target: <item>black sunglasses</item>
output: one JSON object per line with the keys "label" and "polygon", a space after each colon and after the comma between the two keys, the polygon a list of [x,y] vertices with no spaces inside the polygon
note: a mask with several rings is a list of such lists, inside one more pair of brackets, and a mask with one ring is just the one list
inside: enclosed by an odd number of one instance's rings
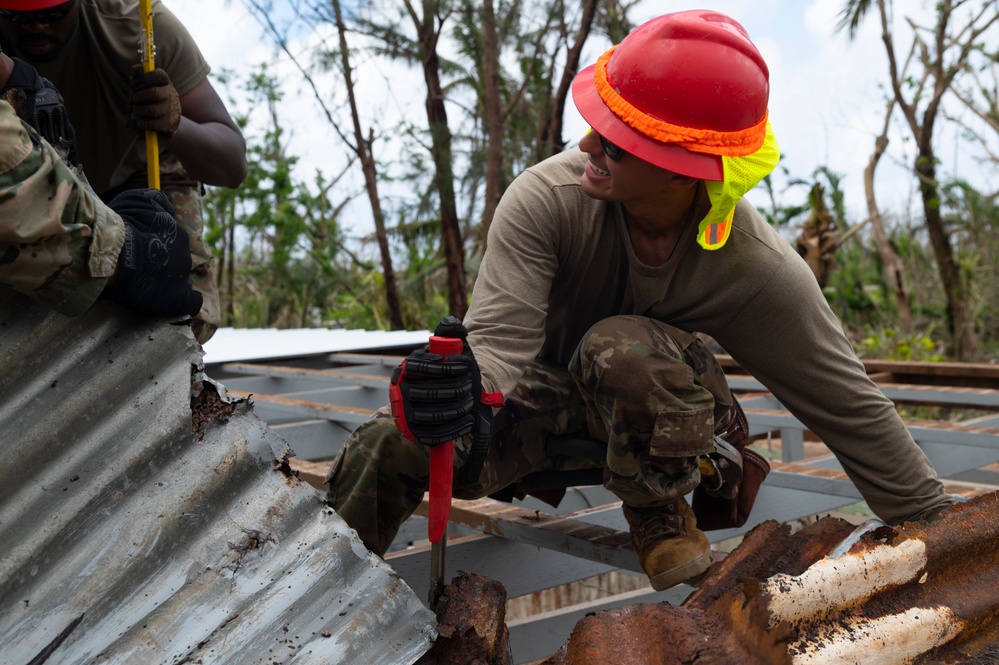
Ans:
{"label": "black sunglasses", "polygon": [[76,0],[68,0],[67,2],[42,10],[26,11],[0,10],[0,19],[6,20],[19,24],[26,24],[36,22],[46,24],[50,24],[58,21],[66,17],[70,12],[75,4]]}
{"label": "black sunglasses", "polygon": [[621,148],[602,136],[600,136],[600,144],[606,156],[611,160],[618,163],[628,153]]}

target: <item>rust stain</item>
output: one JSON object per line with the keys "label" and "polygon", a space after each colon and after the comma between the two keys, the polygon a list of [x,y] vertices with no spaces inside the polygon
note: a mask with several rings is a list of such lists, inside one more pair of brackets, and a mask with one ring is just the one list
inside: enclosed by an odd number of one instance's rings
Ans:
{"label": "rust stain", "polygon": [[506,591],[501,583],[476,574],[459,571],[458,575],[445,587],[437,607],[438,629],[438,638],[429,652],[417,661],[416,665],[451,665],[462,663],[481,665],[513,665],[509,649],[509,636],[505,621]]}
{"label": "rust stain", "polygon": [[[789,526],[770,521],[757,526],[730,555],[713,566],[682,605],[639,605],[593,613],[579,622],[564,647],[544,663],[554,665],[612,662],[617,664],[674,663],[770,665],[866,662],[876,651],[881,664],[999,663],[999,523],[999,493],[989,493],[950,508],[935,519],[866,531],[840,558],[828,557],[855,527],[840,519],[826,517],[791,535]],[[824,583],[803,585],[802,580],[821,579]]]}
{"label": "rust stain", "polygon": [[193,395],[191,400],[192,422],[192,431],[197,432],[201,431],[209,422],[218,421],[224,424],[235,411],[237,402],[226,402],[222,400],[215,385],[209,381],[200,381],[200,391],[192,384]]}
{"label": "rust stain", "polygon": [[302,481],[299,471],[291,466],[290,460],[295,454],[287,452],[280,459],[273,462],[273,466],[275,470],[283,474],[286,482],[290,485],[294,485]]}

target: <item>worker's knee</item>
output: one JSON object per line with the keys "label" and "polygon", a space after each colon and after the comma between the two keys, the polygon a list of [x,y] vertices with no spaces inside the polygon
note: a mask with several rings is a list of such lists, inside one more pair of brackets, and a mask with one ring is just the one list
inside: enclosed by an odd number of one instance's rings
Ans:
{"label": "worker's knee", "polygon": [[426,488],[429,459],[428,449],[423,445],[407,440],[399,432],[387,406],[378,411],[348,437],[329,470],[326,481],[329,486],[329,498],[336,505],[342,495],[361,492],[384,493],[387,487],[396,486],[399,493],[409,493],[421,497]]}
{"label": "worker's knee", "polygon": [[633,386],[632,390],[639,389],[647,382],[652,386],[672,388],[682,392],[699,385],[712,393],[724,410],[732,403],[725,375],[713,354],[695,334],[646,317],[630,315],[610,317],[597,322],[584,335],[570,363],[570,371],[579,385],[585,389],[610,388],[621,385]]}
{"label": "worker's knee", "polygon": [[401,524],[411,515],[422,499],[428,484],[429,453],[426,447],[406,439],[399,433],[387,407],[377,411],[373,416],[350,435],[334,461],[327,475],[327,500],[348,525],[354,528],[365,545],[376,554],[383,555],[389,548]]}
{"label": "worker's knee", "polygon": [[592,388],[625,385],[635,386],[654,373],[661,375],[664,370],[676,375],[678,383],[690,385],[692,378],[692,371],[685,362],[684,349],[696,339],[693,335],[649,318],[637,316],[615,316],[597,322],[584,335],[570,364],[570,372],[585,386]]}

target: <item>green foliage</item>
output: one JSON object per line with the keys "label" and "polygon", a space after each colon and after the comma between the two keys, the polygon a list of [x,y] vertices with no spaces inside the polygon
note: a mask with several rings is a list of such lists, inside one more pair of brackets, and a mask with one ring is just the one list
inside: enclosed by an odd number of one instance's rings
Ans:
{"label": "green foliage", "polygon": [[858,355],[862,357],[901,361],[927,361],[938,362],[946,359],[942,343],[932,338],[932,331],[925,333],[903,333],[891,328],[870,328],[867,336],[863,338],[857,346]]}
{"label": "green foliage", "polygon": [[[224,83],[239,87],[246,99],[228,101],[247,140],[248,177],[238,189],[210,188],[205,198],[205,239],[216,258],[216,273],[222,302],[224,327],[310,327],[329,326],[386,330],[391,327],[384,290],[384,278],[376,262],[363,257],[376,245],[373,237],[361,238],[352,251],[340,219],[351,198],[334,199],[335,193],[343,189],[338,178],[330,179],[317,171],[312,182],[302,182],[293,176],[297,157],[286,153],[280,109],[281,91],[279,82],[263,66],[245,81],[227,72]],[[405,319],[412,328],[433,327],[447,310],[446,269],[439,247],[439,220],[422,150],[408,151],[410,171],[400,182],[421,183],[423,195],[398,203],[397,224],[388,233],[395,254],[405,256],[401,273],[397,275]]]}
{"label": "green foliage", "polygon": [[856,238],[841,247],[837,253],[837,269],[830,274],[828,283],[824,291],[830,305],[848,328],[859,329],[879,323],[894,314],[894,303],[884,281],[879,258],[877,252],[863,244],[864,238]]}
{"label": "green foliage", "polygon": [[[248,177],[238,189],[210,188],[205,198],[206,227],[205,238],[217,259],[216,272],[222,304],[223,325],[238,327],[304,327],[324,324],[328,305],[342,292],[345,271],[339,250],[343,234],[336,217],[344,202],[334,203],[330,197],[331,185],[320,173],[316,173],[315,192],[292,176],[297,157],[285,155],[282,141],[284,132],[277,110],[282,94],[277,82],[262,67],[243,82],[227,77],[227,82],[241,83],[252,110],[266,110],[268,120],[262,133],[249,132],[251,112],[236,112],[236,118],[247,137]],[[241,104],[231,100],[229,104],[238,109]]]}

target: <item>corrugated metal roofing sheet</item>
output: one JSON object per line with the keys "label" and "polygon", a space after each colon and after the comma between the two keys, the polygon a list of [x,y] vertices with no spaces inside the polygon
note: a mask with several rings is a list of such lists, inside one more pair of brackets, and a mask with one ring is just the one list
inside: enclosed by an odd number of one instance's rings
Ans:
{"label": "corrugated metal roofing sheet", "polygon": [[369,553],[314,489],[289,473],[286,445],[257,418],[246,401],[227,402],[211,381],[201,385],[192,422],[192,377],[196,379],[200,355],[188,328],[130,315],[105,304],[74,320],[50,313],[20,296],[0,291],[0,646],[0,663],[247,663],[411,663],[430,648],[436,619],[389,566]]}
{"label": "corrugated metal roofing sheet", "polygon": [[378,331],[331,329],[250,329],[220,328],[204,346],[206,364],[240,361],[253,361],[304,356],[317,354],[363,350],[374,350],[416,346],[426,343],[430,335],[430,331]]}

